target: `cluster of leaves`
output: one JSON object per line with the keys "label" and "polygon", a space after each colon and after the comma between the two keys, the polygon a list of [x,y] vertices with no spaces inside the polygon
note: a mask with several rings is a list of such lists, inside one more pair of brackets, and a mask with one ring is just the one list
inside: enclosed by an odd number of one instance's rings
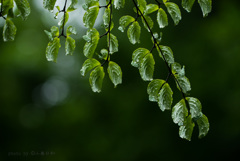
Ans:
{"label": "cluster of leaves", "polygon": [[[13,19],[20,16],[23,20],[26,20],[29,15],[31,11],[29,2],[26,0],[1,0],[0,3],[0,18],[2,18],[6,21],[5,22],[3,29],[3,39],[5,42],[9,41],[13,41],[15,38],[16,33],[17,29],[13,21],[11,20]],[[14,7],[16,4],[17,10],[14,10]]]}
{"label": "cluster of leaves", "polygon": [[[136,19],[128,15],[121,17],[119,21],[120,26],[119,29],[123,32],[128,25],[130,25],[127,32],[127,35],[131,44],[140,43],[141,28],[138,22],[138,18],[141,17],[143,25],[149,32],[154,46],[149,50],[145,48],[139,48],[134,51],[132,57],[132,65],[139,69],[140,76],[145,81],[151,81],[148,86],[147,91],[149,95],[149,100],[158,103],[159,108],[163,111],[168,110],[172,110],[172,116],[173,122],[179,125],[179,136],[190,141],[195,123],[197,123],[199,130],[199,138],[201,138],[207,134],[209,130],[209,123],[207,117],[202,112],[202,107],[200,102],[198,99],[191,97],[187,97],[191,89],[190,81],[185,75],[185,67],[175,62],[173,53],[170,47],[166,46],[160,45],[162,36],[152,31],[154,24],[154,22],[150,16],[151,13],[157,12],[157,22],[160,29],[168,26],[168,17],[167,12],[168,12],[176,26],[182,18],[180,9],[176,3],[171,2],[164,0],[161,2],[155,0],[156,4],[147,4],[145,0],[132,0],[135,6],[132,10],[137,14]],[[155,61],[153,54],[153,49],[156,49],[159,57],[164,61],[168,70],[168,75],[166,80],[158,79],[153,79],[154,75]],[[173,98],[173,92],[168,82],[170,76],[174,79],[177,87],[181,92],[183,99],[181,100],[172,108]],[[204,16],[208,15],[211,10],[211,0],[198,0]],[[194,1],[190,0],[183,0],[182,3],[183,8],[190,12]]]}
{"label": "cluster of leaves", "polygon": [[[149,96],[149,100],[158,103],[159,108],[163,111],[168,110],[172,110],[172,116],[173,122],[179,125],[179,136],[190,141],[195,124],[197,124],[199,129],[199,138],[205,137],[209,130],[209,125],[208,118],[202,112],[202,107],[200,102],[197,98],[189,97],[191,89],[190,81],[185,75],[185,67],[175,62],[173,52],[170,47],[161,45],[162,33],[153,32],[154,22],[151,15],[156,13],[156,21],[160,29],[164,28],[169,24],[168,20],[169,14],[175,25],[179,24],[182,18],[179,6],[175,3],[165,0],[160,1],[155,0],[155,4],[149,4],[144,0],[132,0],[133,7],[133,11],[136,15],[136,17],[129,15],[122,16],[119,20],[119,25],[118,29],[123,33],[128,26],[127,32],[127,36],[131,44],[140,43],[141,25],[148,31],[153,45],[151,49],[141,47],[136,49],[132,55],[132,66],[138,68],[141,78],[145,81],[150,81],[147,88],[147,92]],[[117,37],[111,32],[115,25],[112,21],[113,17],[113,8],[117,9],[124,8],[125,4],[125,0],[106,0],[106,5],[100,7],[99,0],[86,0],[82,7],[85,11],[83,18],[84,26],[88,28],[87,33],[82,37],[86,42],[83,49],[83,53],[87,58],[80,71],[84,77],[90,71],[89,82],[93,92],[100,92],[102,88],[102,83],[105,76],[104,66],[107,65],[107,71],[110,79],[115,87],[122,82],[122,72],[121,68],[117,63],[110,60],[110,56],[118,51],[118,42]],[[65,4],[62,11],[57,5],[58,12],[54,15],[56,16],[61,12],[65,13],[58,24],[63,33],[59,34],[59,28],[55,26],[51,28],[51,32],[45,31],[50,40],[46,52],[46,56],[49,61],[56,61],[60,44],[60,36],[66,37],[66,42],[65,46],[67,55],[71,55],[75,47],[75,40],[68,35],[76,33],[73,27],[68,27],[66,36],[64,33],[64,27],[68,19],[68,12],[74,11],[78,0],[71,0],[71,3],[67,9],[67,0],[65,0]],[[168,74],[166,80],[154,78],[155,61],[156,57],[162,59],[168,70]],[[174,79],[177,87],[182,95],[182,99],[178,103],[172,107],[173,99],[173,92],[168,82],[170,78]],[[106,32],[101,35],[94,26],[96,20],[100,9],[105,9],[103,16],[103,26]],[[212,0],[197,0],[200,6],[204,17],[208,15],[211,11]],[[182,7],[188,12],[190,12],[195,0],[182,0]],[[100,52],[96,52],[99,41],[103,36],[107,36],[107,47],[100,50]],[[44,7],[52,11],[57,0],[44,0]],[[156,55],[154,55],[154,49],[156,49]],[[141,19],[142,25],[140,24],[139,19]]]}
{"label": "cluster of leaves", "polygon": [[[70,35],[74,34],[75,35],[77,34],[75,28],[69,25],[66,31],[66,34],[64,33],[66,24],[68,22],[69,16],[69,12],[76,10],[75,6],[78,2],[78,0],[70,0],[71,2],[69,6],[67,8],[67,0],[65,0],[65,3],[63,9],[61,10],[59,6],[56,6],[57,10],[58,10],[55,14],[55,18],[57,19],[59,13],[63,12],[63,15],[60,20],[58,24],[59,27],[55,26],[51,27],[51,28],[50,32],[45,30],[45,32],[49,38],[50,41],[47,46],[46,51],[46,57],[48,61],[51,61],[56,62],[57,60],[58,53],[61,46],[60,39],[60,37],[62,37],[66,38],[65,43],[65,49],[66,55],[72,55],[75,49],[76,45],[75,46],[75,41]],[[44,8],[45,8],[52,12],[55,6],[56,2],[56,0],[43,0],[43,4]],[[59,30],[60,28],[61,32],[60,34]]]}
{"label": "cluster of leaves", "polygon": [[[117,1],[109,0],[105,2],[108,3],[104,6],[100,6],[98,0],[86,0],[83,7],[86,11],[83,17],[83,23],[88,29],[87,33],[82,37],[86,42],[83,51],[84,55],[88,58],[84,63],[81,70],[81,75],[85,76],[87,72],[91,71],[89,79],[90,84],[94,92],[100,92],[102,87],[102,83],[105,75],[104,68],[104,64],[108,64],[107,70],[110,79],[116,88],[117,85],[122,83],[122,71],[120,66],[116,62],[110,61],[110,56],[119,51],[118,50],[118,41],[116,36],[111,33],[114,26],[112,19],[113,18],[112,9],[113,3],[117,9],[119,5],[123,5]],[[101,37],[99,33],[94,27],[94,25],[100,9],[105,9],[103,16],[103,26],[106,31]],[[101,49],[99,54],[95,53],[99,40],[106,35],[107,38],[107,49]],[[104,62],[100,63],[98,60],[93,58],[94,54]]]}

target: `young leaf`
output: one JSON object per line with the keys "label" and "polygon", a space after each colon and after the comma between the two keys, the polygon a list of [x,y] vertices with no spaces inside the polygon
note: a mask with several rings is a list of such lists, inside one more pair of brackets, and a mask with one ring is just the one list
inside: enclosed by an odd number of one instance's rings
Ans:
{"label": "young leaf", "polygon": [[186,11],[191,12],[192,7],[195,1],[196,0],[182,0],[182,6]]}
{"label": "young leaf", "polygon": [[157,16],[157,21],[158,23],[160,28],[164,28],[164,27],[168,26],[168,18],[166,13],[161,7],[158,11]]}
{"label": "young leaf", "polygon": [[179,125],[179,126],[183,126],[186,120],[186,116],[188,116],[188,110],[186,106],[185,101],[183,98],[181,101],[180,101],[173,107],[172,112],[172,116],[173,122]]}
{"label": "young leaf", "polygon": [[58,37],[59,35],[59,28],[55,26],[53,26],[52,25],[51,30],[52,37]]}
{"label": "young leaf", "polygon": [[114,0],[114,5],[116,9],[120,9],[121,7],[124,8],[125,2],[125,0]]}
{"label": "young leaf", "polygon": [[67,29],[67,33],[66,31],[67,35],[68,36],[73,34],[76,35],[77,33],[75,27],[69,26]]}
{"label": "young leaf", "polygon": [[69,36],[67,36],[65,44],[65,49],[66,55],[72,55],[75,49],[76,45],[75,44],[75,40]]}
{"label": "young leaf", "polygon": [[105,75],[104,70],[102,66],[97,66],[91,73],[89,79],[90,84],[93,92],[99,92],[97,93],[101,92],[102,84],[103,80]]}
{"label": "young leaf", "polygon": [[90,10],[87,10],[87,13],[86,11],[83,17],[83,22],[85,27],[89,28],[93,28],[94,25],[99,12],[99,6],[93,6],[88,9]]}
{"label": "young leaf", "polygon": [[163,80],[157,79],[153,79],[155,80],[152,80],[149,84],[147,88],[147,92],[149,96],[149,101],[156,102],[158,102],[158,95],[160,90],[164,84],[166,82]]}
{"label": "young leaf", "polygon": [[141,77],[144,81],[151,81],[153,78],[154,68],[155,62],[152,54],[150,53],[148,54],[147,55],[143,57],[142,61],[141,61],[139,70]]}
{"label": "young leaf", "polygon": [[99,38],[99,32],[98,32],[95,28],[91,29],[88,30],[86,35],[84,36],[86,37],[88,37],[84,39],[87,39],[88,38],[88,40],[84,46],[83,52],[86,57],[91,58],[93,55],[95,51],[98,44]]}
{"label": "young leaf", "polygon": [[98,54],[98,57],[101,59],[106,60],[108,56],[108,50],[106,49],[102,49],[100,52],[100,54]]}
{"label": "young leaf", "polygon": [[175,74],[176,74],[180,77],[184,77],[185,75],[185,66],[181,67],[181,65],[180,64],[175,62],[176,63],[174,63],[171,65],[172,69],[172,73]]}
{"label": "young leaf", "polygon": [[188,102],[190,107],[190,111],[192,119],[194,119],[194,121],[195,121],[202,117],[203,113],[202,115],[202,107],[201,103],[198,99],[191,97],[187,97],[186,99]]}
{"label": "young leaf", "polygon": [[143,57],[147,56],[145,55],[151,52],[147,49],[143,48],[139,48],[137,49],[133,52],[131,65],[138,68],[140,67],[140,64],[143,58]]}
{"label": "young leaf", "polygon": [[[166,46],[160,46],[161,50],[163,53],[162,53],[164,56],[168,64],[170,65],[174,63],[174,58],[173,53],[170,47]],[[161,53],[160,56],[161,57],[162,57]]]}
{"label": "young leaf", "polygon": [[78,0],[71,0],[71,4],[69,6],[67,10],[67,12],[70,12],[76,10],[75,6],[78,2]]}
{"label": "young leaf", "polygon": [[61,47],[60,43],[60,39],[57,37],[55,37],[54,40],[49,42],[47,47],[46,50],[46,57],[48,61],[52,61],[55,62],[57,61],[58,52],[60,47]]}
{"label": "young leaf", "polygon": [[193,129],[195,125],[192,121],[191,115],[189,115],[186,120],[186,121],[183,126],[180,126],[179,131],[179,135],[180,137],[189,141],[191,141],[191,137],[192,135]]}
{"label": "young leaf", "polygon": [[85,0],[85,4],[87,7],[88,8],[94,6],[99,6],[99,0]]}
{"label": "young leaf", "polygon": [[1,6],[2,10],[2,14],[1,12],[2,16],[3,16],[7,14],[8,14],[9,10],[13,8],[14,7],[13,3],[14,5],[13,0],[4,0],[2,5]]}
{"label": "young leaf", "polygon": [[31,11],[29,2],[26,0],[14,0],[20,13],[20,17],[21,16],[23,20],[27,20],[26,19],[29,15]]}
{"label": "young leaf", "polygon": [[161,110],[163,111],[167,110],[171,110],[171,107],[173,99],[172,97],[173,93],[168,83],[165,83],[159,93],[158,98],[158,104]]}
{"label": "young leaf", "polygon": [[136,20],[129,28],[127,33],[129,40],[132,44],[140,43],[140,40],[141,28],[138,22]]}
{"label": "young leaf", "polygon": [[48,9],[49,11],[53,11],[56,1],[57,0],[43,0],[43,4],[44,8]]}
{"label": "young leaf", "polygon": [[200,6],[204,17],[208,16],[209,12],[210,13],[212,9],[212,0],[198,0],[198,2]]}
{"label": "young leaf", "polygon": [[[109,53],[112,54],[116,52],[118,52],[118,42],[117,37],[112,34],[110,34],[110,45],[109,49],[110,47],[110,49]],[[109,45],[109,33],[107,36],[107,41],[108,47]]]}
{"label": "young leaf", "polygon": [[3,30],[3,39],[5,42],[8,41],[13,41],[15,38],[16,33],[17,29],[13,22],[9,19],[7,17]]}
{"label": "young leaf", "polygon": [[177,4],[176,4],[172,2],[166,2],[165,5],[166,6],[168,11],[172,18],[176,26],[178,24],[181,19],[181,12]]}
{"label": "young leaf", "polygon": [[87,59],[84,63],[80,71],[81,75],[84,76],[86,75],[86,73],[98,66],[102,65],[101,64],[98,60],[91,58],[93,59]]}
{"label": "young leaf", "polygon": [[117,85],[122,83],[122,72],[120,66],[114,62],[110,61],[108,65],[108,70],[107,68],[109,75],[109,76],[111,80],[114,85],[114,87],[117,87]]}
{"label": "young leaf", "polygon": [[148,4],[146,7],[145,11],[144,12],[145,15],[150,14],[158,10],[159,9],[158,5],[154,4]]}
{"label": "young leaf", "polygon": [[125,16],[122,16],[119,20],[119,25],[120,25],[118,29],[123,32],[124,32],[125,29],[130,23],[135,21],[135,19],[131,16],[127,16],[129,15]]}
{"label": "young leaf", "polygon": [[110,18],[110,8],[106,8],[108,9],[105,9],[105,11],[103,15],[103,22],[105,29],[108,29],[109,28]]}
{"label": "young leaf", "polygon": [[207,135],[207,134],[209,130],[209,124],[208,119],[203,113],[202,117],[197,120],[197,122],[199,129],[199,138],[202,138]]}

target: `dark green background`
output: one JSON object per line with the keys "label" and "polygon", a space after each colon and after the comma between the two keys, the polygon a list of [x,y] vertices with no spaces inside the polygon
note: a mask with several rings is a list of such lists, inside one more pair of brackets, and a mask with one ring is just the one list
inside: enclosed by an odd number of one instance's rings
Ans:
{"label": "dark green background", "polygon": [[[238,0],[227,1],[219,0],[213,0],[213,12],[206,18],[202,18],[202,13],[196,2],[191,13],[182,10],[182,20],[178,26],[174,26],[171,20],[168,28],[163,30],[163,44],[172,47],[176,61],[186,66],[186,73],[191,82],[192,87],[191,96],[196,97],[202,102],[203,112],[208,116],[210,123],[210,132],[204,139],[198,139],[198,129],[195,127],[191,143],[178,137],[178,126],[173,123],[170,111],[162,112],[155,103],[149,102],[146,90],[148,82],[143,82],[140,78],[138,70],[130,65],[132,52],[138,47],[144,47],[150,49],[152,45],[149,34],[142,28],[141,45],[131,45],[127,38],[126,33],[122,33],[117,29],[119,17],[125,14],[132,14],[132,3],[127,0],[127,7],[119,11],[114,10],[115,25],[114,34],[119,38],[119,52],[114,54],[111,59],[119,64],[123,71],[123,84],[114,89],[107,75],[104,80],[102,94],[92,93],[87,77],[83,77],[78,73],[85,58],[81,52],[85,41],[81,39],[76,40],[77,48],[73,56],[64,56],[64,41],[59,54],[58,63],[47,62],[45,58],[45,49],[49,40],[42,30],[47,30],[51,27],[43,22],[48,20],[42,17],[43,11],[38,9],[31,3],[32,13],[26,22],[22,22],[20,18],[14,20],[18,29],[15,41],[6,43],[0,40],[0,141],[1,152],[0,160],[6,161],[11,160],[60,161],[93,161],[102,160],[106,161],[173,160],[231,160],[231,158],[239,159],[240,131],[240,47],[240,4]],[[165,79],[167,75],[167,70],[155,50],[156,70],[154,77]],[[170,84],[174,92],[174,105],[182,98],[171,78]],[[106,39],[102,38],[97,51],[106,47]],[[79,34],[75,38],[82,36],[86,30],[78,27]],[[156,26],[153,31],[161,32]],[[104,33],[104,29],[99,29],[100,33]],[[28,156],[23,156],[24,152],[28,152]],[[43,151],[44,155],[36,154]],[[53,14],[49,13],[49,17],[53,17]],[[57,21],[51,24],[57,25]]]}

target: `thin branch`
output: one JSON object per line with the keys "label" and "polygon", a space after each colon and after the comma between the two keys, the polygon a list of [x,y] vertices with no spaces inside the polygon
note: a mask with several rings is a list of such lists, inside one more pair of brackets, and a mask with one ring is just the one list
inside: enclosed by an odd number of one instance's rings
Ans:
{"label": "thin branch", "polygon": [[[154,45],[156,45],[159,50],[164,61],[166,65],[169,72],[169,74],[167,78],[167,81],[171,75],[172,75],[177,83],[177,85],[178,85],[183,98],[187,106],[188,106],[185,94],[182,89],[182,87],[181,87],[179,82],[176,78],[172,72],[171,68],[167,61],[166,60],[165,56],[164,56],[163,52],[160,47],[155,37],[154,36],[154,35],[146,19],[141,11],[138,7],[137,2],[136,4],[135,0],[132,0],[137,10],[137,12],[139,12],[141,17],[142,17],[146,24],[148,29],[149,30],[152,37],[154,41]],[[157,0],[155,1],[158,2]]]}
{"label": "thin branch", "polygon": [[3,0],[1,0],[1,4],[0,17],[1,17],[6,20],[6,17],[4,17],[3,12]]}
{"label": "thin branch", "polygon": [[64,35],[65,22],[66,16],[66,12],[67,0],[65,0],[65,3],[63,9],[59,12],[63,12],[64,13],[63,18],[63,22],[62,31],[60,35],[58,36],[61,37],[62,36],[66,38],[66,35]]}
{"label": "thin branch", "polygon": [[159,9],[162,3],[157,0],[154,1],[158,4],[159,7]]}
{"label": "thin branch", "polygon": [[104,34],[101,36],[100,35],[100,39],[103,35],[104,36],[108,34],[108,41],[109,39],[108,44],[108,53],[107,58],[101,65],[102,67],[105,63],[109,62],[110,52],[111,38],[111,30],[112,16],[112,7],[111,3],[112,5],[112,0],[110,0],[108,4],[106,5],[109,6],[110,4],[110,18],[109,22],[108,31]]}

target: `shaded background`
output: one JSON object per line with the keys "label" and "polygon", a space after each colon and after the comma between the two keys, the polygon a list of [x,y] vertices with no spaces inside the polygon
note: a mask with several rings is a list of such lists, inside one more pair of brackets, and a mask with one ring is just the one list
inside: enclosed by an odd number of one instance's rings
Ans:
{"label": "shaded background", "polygon": [[[31,1],[32,12],[27,21],[23,22],[19,19],[14,20],[18,29],[15,42],[4,43],[0,38],[0,145],[1,149],[0,160],[6,161],[11,160],[57,161],[76,160],[90,161],[103,160],[107,161],[170,160],[225,160],[238,157],[240,141],[240,85],[240,40],[239,1],[235,0],[229,1],[218,0],[213,2],[213,11],[207,18],[203,18],[199,7],[196,2],[190,15],[181,8],[183,18],[179,25],[175,27],[170,19],[170,26],[163,30],[163,39],[162,44],[170,46],[174,53],[176,61],[186,66],[186,73],[191,82],[192,87],[191,96],[199,98],[203,106],[203,112],[208,116],[210,123],[210,130],[208,136],[202,139],[197,139],[199,129],[195,128],[191,142],[180,139],[178,135],[178,126],[173,123],[169,111],[161,112],[156,103],[149,102],[146,90],[148,82],[143,82],[140,78],[138,70],[130,65],[132,52],[138,47],[152,48],[149,35],[143,28],[141,37],[142,45],[130,45],[126,35],[117,30],[118,20],[122,13],[131,14],[132,2],[127,2],[126,8],[119,11],[114,10],[115,26],[114,33],[119,39],[119,52],[114,54],[111,59],[119,64],[123,71],[123,84],[114,89],[106,74],[101,94],[92,93],[87,77],[81,77],[79,71],[85,59],[82,53],[84,42],[81,38],[76,41],[77,47],[73,56],[64,56],[64,41],[60,51],[57,63],[47,62],[45,58],[45,49],[49,40],[42,30],[49,30],[52,25],[56,25],[58,21],[53,21],[54,15],[42,9],[41,2]],[[81,37],[86,31],[80,22],[82,18],[81,11],[77,9],[67,25],[77,26],[78,34],[75,38]],[[165,79],[167,75],[167,71],[162,60],[158,59],[155,51],[156,69],[154,77]],[[181,96],[172,79],[170,83],[174,92],[174,104],[180,100]],[[97,51],[106,47],[106,39],[103,38]],[[98,20],[97,27],[101,33],[105,32],[100,26],[102,20]],[[0,18],[0,25],[4,21]],[[155,31],[160,31],[156,26]],[[23,155],[28,153],[28,157]]]}

